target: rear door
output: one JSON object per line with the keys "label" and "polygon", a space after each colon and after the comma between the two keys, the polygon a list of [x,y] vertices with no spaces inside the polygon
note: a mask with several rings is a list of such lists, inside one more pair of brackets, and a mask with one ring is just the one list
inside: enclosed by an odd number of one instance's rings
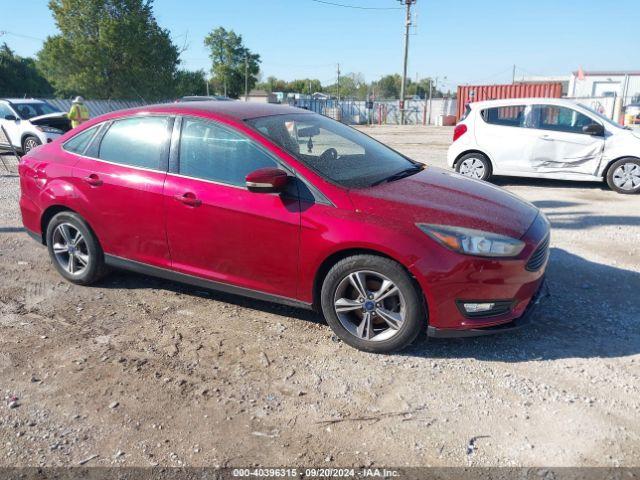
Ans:
{"label": "rear door", "polygon": [[598,122],[586,115],[572,108],[556,105],[541,104],[533,106],[531,114],[531,129],[536,135],[535,147],[532,152],[530,160],[530,169],[535,172],[549,174],[559,174],[567,173],[574,174],[595,175],[601,160],[604,147],[604,137],[587,134],[582,131],[583,127]]}
{"label": "rear door", "polygon": [[279,162],[269,153],[244,134],[230,127],[203,118],[185,117],[181,119],[179,144],[172,152],[172,169],[167,178],[165,189],[165,200],[167,216],[167,233],[174,270],[220,282],[284,297],[295,298],[297,294],[299,236],[300,232],[300,204],[296,196],[250,192],[245,185],[245,175],[259,168],[279,166]]}
{"label": "rear door", "polygon": [[170,261],[164,226],[163,191],[168,161],[170,134],[173,124],[173,117],[159,115],[155,116],[138,116],[115,120],[107,124],[78,159],[73,171],[74,181],[87,203],[86,219],[95,231],[106,253],[127,259],[162,267],[170,267]]}
{"label": "rear door", "polygon": [[525,119],[530,107],[524,104],[516,104],[512,105],[486,108],[480,111],[479,117],[475,123],[475,129],[476,141],[481,150],[487,153],[492,161],[494,173],[499,174],[503,172],[517,173],[528,170],[530,156],[535,143],[535,134],[525,127]]}

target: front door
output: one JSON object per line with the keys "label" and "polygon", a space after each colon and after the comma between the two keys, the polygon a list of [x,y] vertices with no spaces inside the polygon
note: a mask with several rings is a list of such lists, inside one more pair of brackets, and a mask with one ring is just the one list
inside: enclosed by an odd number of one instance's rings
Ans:
{"label": "front door", "polygon": [[599,167],[604,147],[604,137],[587,134],[582,131],[583,127],[598,122],[572,108],[553,105],[533,105],[531,115],[532,129],[536,134],[536,143],[529,161],[531,171],[550,175],[574,174],[595,175]]}
{"label": "front door", "polygon": [[220,282],[284,297],[295,298],[297,294],[297,274],[300,225],[299,199],[277,194],[256,193],[246,190],[245,175],[259,168],[278,166],[278,162],[268,153],[243,134],[223,125],[199,118],[184,117],[182,123],[176,171],[168,175],[165,187],[165,198],[167,221],[167,234],[174,270]]}
{"label": "front door", "polygon": [[82,214],[96,232],[105,253],[156,266],[168,268],[170,263],[164,225],[163,189],[165,180],[170,134],[174,119],[164,116],[133,117],[114,121],[102,136],[98,136],[78,160],[73,169],[73,175],[78,189],[85,197],[91,208]]}

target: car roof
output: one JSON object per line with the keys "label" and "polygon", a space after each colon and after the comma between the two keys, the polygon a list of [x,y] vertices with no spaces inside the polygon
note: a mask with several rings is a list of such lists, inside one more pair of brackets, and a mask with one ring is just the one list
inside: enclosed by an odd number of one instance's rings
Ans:
{"label": "car roof", "polygon": [[45,102],[41,100],[33,98],[2,98],[0,101],[5,101],[13,104],[30,103],[41,103],[43,104],[47,102]]}
{"label": "car roof", "polygon": [[546,98],[531,97],[527,98],[516,98],[492,100],[488,100],[476,102],[470,102],[471,108],[483,108],[505,106],[512,106],[526,104],[547,104],[571,107],[581,106],[578,103],[569,99],[559,98]]}
{"label": "car roof", "polygon": [[122,111],[113,112],[113,116],[122,116],[124,113],[129,115],[148,112],[173,114],[206,113],[213,114],[220,117],[224,117],[235,120],[244,120],[273,115],[311,113],[307,110],[290,107],[285,105],[237,101],[198,101],[194,102],[181,102],[166,104],[151,105]]}

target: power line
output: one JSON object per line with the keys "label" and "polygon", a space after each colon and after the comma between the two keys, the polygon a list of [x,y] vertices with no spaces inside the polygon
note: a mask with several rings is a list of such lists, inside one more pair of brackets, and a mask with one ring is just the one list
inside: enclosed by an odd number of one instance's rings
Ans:
{"label": "power line", "polygon": [[0,31],[0,36],[7,35],[12,35],[12,36],[24,38],[43,42],[45,41],[44,39],[30,36],[21,34],[19,34],[4,30]]}
{"label": "power line", "polygon": [[311,0],[311,1],[328,5],[346,8],[366,10],[398,10],[403,8],[397,7],[364,7],[360,6],[343,4],[331,2],[324,0]]}

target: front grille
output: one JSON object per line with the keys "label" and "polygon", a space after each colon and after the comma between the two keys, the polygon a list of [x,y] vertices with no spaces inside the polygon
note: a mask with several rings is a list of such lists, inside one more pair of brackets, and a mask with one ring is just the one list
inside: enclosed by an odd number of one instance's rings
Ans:
{"label": "front grille", "polygon": [[525,269],[532,272],[539,270],[543,266],[547,259],[549,254],[549,250],[550,236],[548,235],[539,245],[533,253],[526,264]]}

